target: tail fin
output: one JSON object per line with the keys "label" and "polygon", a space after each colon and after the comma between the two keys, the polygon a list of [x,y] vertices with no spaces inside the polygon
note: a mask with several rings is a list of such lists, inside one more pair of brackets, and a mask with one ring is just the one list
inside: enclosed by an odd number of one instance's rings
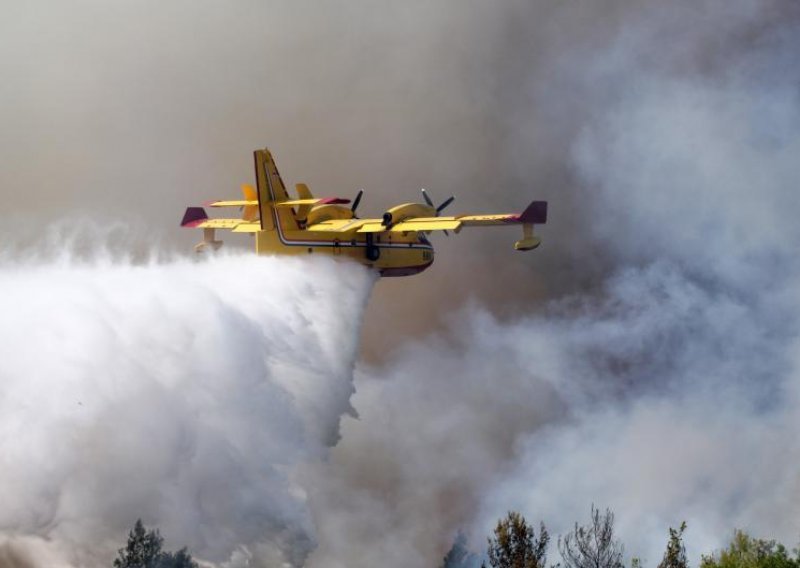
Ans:
{"label": "tail fin", "polygon": [[541,224],[545,224],[547,220],[548,203],[545,201],[533,201],[519,216],[519,221],[524,223]]}
{"label": "tail fin", "polygon": [[[259,205],[246,205],[242,211],[242,219],[251,222],[256,220],[259,215]],[[242,184],[241,189],[244,197],[244,201],[253,202],[258,201],[258,195],[256,190],[251,184]]]}
{"label": "tail fin", "polygon": [[192,228],[198,226],[208,219],[208,217],[205,211],[202,207],[190,207],[186,209],[183,219],[181,222],[181,227],[187,227]]}
{"label": "tail fin", "polygon": [[272,205],[276,202],[289,201],[289,196],[269,149],[254,151],[254,156],[257,185],[257,193],[262,230],[267,231],[275,230],[275,222],[279,222],[281,230],[296,230],[298,226],[293,211],[289,208],[277,208]]}
{"label": "tail fin", "polygon": [[548,205],[546,201],[533,201],[518,217],[518,221],[523,223],[523,238],[516,242],[514,246],[516,250],[525,251],[532,250],[538,247],[541,243],[541,239],[533,234],[533,224],[545,224],[547,220],[547,213]]}
{"label": "tail fin", "polygon": [[[297,183],[295,186],[297,192],[300,199],[313,199],[313,195],[307,185],[303,183]],[[298,208],[296,218],[301,224],[305,222],[312,207],[312,205],[302,205]]]}

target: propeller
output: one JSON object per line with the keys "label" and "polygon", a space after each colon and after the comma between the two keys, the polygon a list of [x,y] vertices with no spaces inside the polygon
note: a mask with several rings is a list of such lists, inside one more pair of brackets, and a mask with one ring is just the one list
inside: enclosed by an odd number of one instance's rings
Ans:
{"label": "propeller", "polygon": [[[431,207],[435,209],[435,216],[438,217],[443,210],[447,207],[455,200],[455,196],[451,196],[443,202],[437,207],[434,204],[432,200],[424,188],[422,188],[421,192],[426,203]],[[445,235],[449,237],[449,232],[446,230],[444,230]]]}
{"label": "propeller", "polygon": [[351,211],[353,215],[354,218],[358,218],[356,216],[356,211],[359,205],[363,195],[364,191],[363,189],[359,189],[359,190],[351,206]]}
{"label": "propeller", "polygon": [[455,200],[455,196],[451,196],[436,208],[437,217],[447,206],[448,206]]}
{"label": "propeller", "polygon": [[424,199],[428,205],[434,208],[435,208],[434,204],[428,195],[425,189],[423,188],[422,187],[421,192],[422,194]]}

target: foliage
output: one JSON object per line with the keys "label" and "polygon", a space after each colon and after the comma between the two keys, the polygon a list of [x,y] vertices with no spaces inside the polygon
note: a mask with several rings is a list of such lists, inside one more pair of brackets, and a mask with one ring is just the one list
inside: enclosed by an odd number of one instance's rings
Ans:
{"label": "foliage", "polygon": [[175,553],[161,551],[163,539],[157,529],[147,531],[139,518],[130,534],[126,547],[118,550],[118,556],[113,563],[114,568],[198,568],[197,564],[188,553],[186,547]]}
{"label": "foliage", "polygon": [[566,568],[623,568],[622,560],[623,548],[620,542],[614,538],[614,515],[608,508],[601,517],[600,511],[592,505],[591,510],[591,524],[584,526],[575,523],[574,530],[562,538],[559,538],[558,547]]}
{"label": "foliage", "polygon": [[161,557],[156,565],[157,568],[198,568],[198,564],[193,560],[186,547],[185,547],[174,553],[162,553]]}
{"label": "foliage", "polygon": [[688,568],[688,561],[686,556],[686,552],[682,537],[686,527],[686,523],[682,522],[680,526],[677,530],[670,527],[669,532],[670,536],[664,556],[657,568]]}
{"label": "foliage", "polygon": [[718,553],[702,557],[700,568],[800,568],[800,560],[798,556],[790,557],[785,547],[773,540],[755,539],[743,531],[737,530],[729,546]]}
{"label": "foliage", "polygon": [[[543,523],[541,523],[538,538],[533,527],[528,525],[524,517],[516,512],[509,512],[506,518],[499,520],[494,531],[494,538],[488,538],[488,555],[491,568],[545,568],[546,562],[546,551],[550,538]],[[481,568],[486,568],[484,563]]]}

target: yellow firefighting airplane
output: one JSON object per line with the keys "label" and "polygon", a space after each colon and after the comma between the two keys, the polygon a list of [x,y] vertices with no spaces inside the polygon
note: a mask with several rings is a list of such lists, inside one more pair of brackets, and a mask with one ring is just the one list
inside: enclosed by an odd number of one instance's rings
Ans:
{"label": "yellow firefighting airplane", "polygon": [[425,203],[408,203],[395,206],[386,211],[380,219],[359,219],[355,214],[364,191],[359,191],[351,207],[345,207],[351,200],[334,197],[314,198],[305,184],[295,184],[299,199],[291,199],[268,149],[254,151],[257,187],[242,185],[244,200],[215,201],[205,204],[211,207],[242,207],[241,218],[209,218],[202,207],[190,207],[186,210],[181,226],[204,229],[204,238],[194,249],[199,252],[209,249],[217,250],[223,243],[215,239],[215,229],[226,229],[241,233],[254,233],[257,254],[302,254],[319,253],[351,258],[378,270],[381,276],[403,276],[417,274],[432,265],[434,250],[426,235],[432,231],[459,232],[463,226],[522,224],[523,237],[515,243],[515,250],[527,251],[539,247],[540,239],[533,234],[533,225],[546,223],[547,201],[534,201],[520,214],[440,216],[441,211],[454,201],[452,196],[436,208],[423,188],[422,193]]}

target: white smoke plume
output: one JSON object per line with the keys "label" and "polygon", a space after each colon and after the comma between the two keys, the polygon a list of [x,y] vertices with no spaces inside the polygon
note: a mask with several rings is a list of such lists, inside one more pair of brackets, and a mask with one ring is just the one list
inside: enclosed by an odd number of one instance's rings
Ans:
{"label": "white smoke plume", "polygon": [[359,267],[321,261],[260,258],[234,255],[198,262],[183,260],[145,264],[96,260],[4,261],[0,266],[0,441],[0,564],[7,566],[108,566],[137,518],[160,529],[174,549],[186,545],[196,557],[219,566],[299,566],[313,545],[313,530],[306,510],[304,490],[295,481],[298,465],[323,459],[329,445],[337,441],[340,416],[352,411],[349,402],[361,315],[373,278]]}
{"label": "white smoke plume", "polygon": [[[550,380],[579,391],[563,395],[574,410],[567,423],[528,437],[517,447],[520,457],[514,471],[484,503],[494,515],[514,502],[564,530],[593,502],[617,509],[621,533],[629,540],[629,551],[655,564],[663,552],[667,526],[689,522],[688,548],[694,559],[723,545],[735,527],[795,545],[800,535],[800,515],[797,429],[798,343],[800,265],[796,259],[798,196],[800,129],[797,76],[786,64],[784,50],[797,46],[797,35],[771,35],[714,81],[646,75],[638,87],[589,128],[576,146],[575,160],[597,219],[592,228],[597,240],[612,251],[622,266],[606,284],[600,298],[580,307],[577,317],[567,310],[556,319],[562,326],[555,352],[561,366]],[[542,322],[536,319],[518,329],[519,337],[532,337],[525,330],[541,330]],[[611,403],[597,387],[615,392]]]}

